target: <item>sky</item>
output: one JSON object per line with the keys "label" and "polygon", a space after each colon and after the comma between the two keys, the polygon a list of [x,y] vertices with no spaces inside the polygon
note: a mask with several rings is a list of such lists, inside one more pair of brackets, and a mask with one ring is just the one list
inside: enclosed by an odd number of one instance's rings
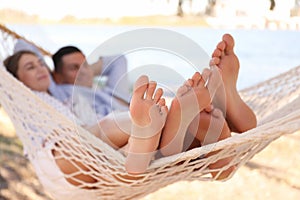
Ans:
{"label": "sky", "polygon": [[[178,0],[0,0],[0,9],[9,8],[20,10],[33,15],[39,15],[40,18],[57,20],[67,15],[72,15],[78,18],[108,18],[117,19],[123,16],[132,16],[155,15],[159,14],[164,15],[172,15],[176,14]],[[246,11],[250,14],[257,15],[261,12],[264,13],[269,10],[270,0],[219,0],[219,4],[226,3],[228,12],[235,13],[233,9],[238,8]],[[208,1],[206,0],[192,0],[192,7],[190,7],[189,1],[185,0],[183,4],[183,8],[185,12],[203,12]],[[289,11],[295,0],[276,0],[276,10],[277,8],[276,16],[280,14],[289,14]],[[221,12],[226,14],[226,11],[221,7],[220,6]]]}
{"label": "sky", "polygon": [[[96,17],[117,17],[135,15],[139,16],[153,14],[163,14],[167,15],[176,13],[176,6],[177,0],[169,0],[169,5],[167,0],[0,0],[0,9],[5,8],[11,8],[20,10],[24,11],[29,14],[38,14],[41,18],[52,19],[59,19],[68,14],[73,15],[79,18]],[[204,0],[197,0],[202,1]]]}

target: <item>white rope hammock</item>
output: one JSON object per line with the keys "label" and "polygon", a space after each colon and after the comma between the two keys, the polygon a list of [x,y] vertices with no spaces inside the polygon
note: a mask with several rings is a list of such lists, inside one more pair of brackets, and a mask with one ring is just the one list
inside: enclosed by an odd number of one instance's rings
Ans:
{"label": "white rope hammock", "polygon": [[[42,101],[26,87],[9,74],[4,68],[1,61],[0,72],[0,102],[14,124],[16,131],[41,182],[49,193],[56,199],[134,199],[142,197],[174,182],[185,180],[189,181],[196,180],[206,181],[211,180],[210,172],[216,171],[221,172],[234,165],[240,166],[244,164],[274,140],[283,135],[293,133],[300,129],[300,66],[265,82],[241,91],[242,97],[254,110],[259,121],[258,127],[214,144],[208,145],[175,155],[153,161],[146,172],[140,175],[130,175],[126,173],[124,166],[125,157],[120,153],[59,113]],[[0,26],[2,31],[0,52],[2,59],[10,54],[15,40],[19,36],[12,32],[8,32],[6,27]],[[76,173],[63,173],[54,162],[60,159],[65,159],[72,163],[78,169]],[[232,161],[221,169],[216,170],[210,169],[207,166],[225,157],[233,157]],[[77,177],[81,175],[87,175],[95,180],[90,182],[82,182]],[[219,152],[207,158],[201,156],[213,151]],[[53,157],[51,153],[54,148],[61,155]],[[85,171],[78,162],[85,166]],[[69,181],[76,182],[77,187]]]}

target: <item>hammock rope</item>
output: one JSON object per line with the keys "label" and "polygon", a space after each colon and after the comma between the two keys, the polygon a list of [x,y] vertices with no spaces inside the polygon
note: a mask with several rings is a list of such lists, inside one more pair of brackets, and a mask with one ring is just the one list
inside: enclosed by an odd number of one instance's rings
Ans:
{"label": "hammock rope", "polygon": [[37,45],[33,42],[20,35],[14,31],[8,28],[2,24],[0,24],[0,28],[2,36],[0,38],[1,44],[0,53],[1,51],[2,60],[6,58],[7,56],[12,54],[13,49],[16,39],[22,39],[28,43],[33,45],[36,46],[41,53],[46,56],[51,56],[52,54],[48,51],[41,47]]}
{"label": "hammock rope", "polygon": [[[236,135],[216,143],[197,148],[175,155],[154,160],[145,173],[138,175],[130,175],[126,173],[124,166],[125,156],[120,153],[59,113],[42,101],[26,87],[7,72],[1,62],[0,71],[0,102],[12,121],[25,150],[41,182],[49,193],[56,199],[137,199],[175,182],[184,180],[189,181],[197,180],[204,181],[212,181],[210,173],[216,170],[220,174],[231,166],[237,165],[237,169],[248,161],[256,154],[262,150],[270,143],[282,135],[297,132],[300,128],[300,66],[267,81],[241,91],[242,97],[254,110],[259,120],[259,126],[242,134]],[[9,55],[12,47],[16,39],[22,37],[9,31],[5,26],[1,25],[2,39],[1,48],[1,57]],[[57,166],[55,162],[61,159],[69,160],[78,171],[74,173],[64,173]],[[232,161],[222,168],[217,170],[209,169],[208,165],[226,157],[233,157]],[[82,181],[77,177],[83,174],[91,177],[94,181],[87,182]],[[219,152],[209,157],[202,156],[213,151]],[[53,149],[60,154],[53,157],[51,153]]]}
{"label": "hammock rope", "polygon": [[300,89],[299,85],[300,83],[300,65],[288,71],[270,79],[253,86],[240,91],[242,97],[253,110],[254,110],[259,121],[265,117],[272,114],[276,110],[289,103],[298,97],[299,97]]}

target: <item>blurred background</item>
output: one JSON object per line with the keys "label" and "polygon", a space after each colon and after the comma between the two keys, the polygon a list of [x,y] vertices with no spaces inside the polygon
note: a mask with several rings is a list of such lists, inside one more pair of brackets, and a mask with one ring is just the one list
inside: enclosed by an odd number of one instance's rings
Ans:
{"label": "blurred background", "polygon": [[[236,43],[235,50],[240,60],[241,67],[238,83],[238,88],[243,89],[286,71],[300,64],[300,0],[146,0],[54,0],[50,1],[40,0],[0,0],[0,23],[53,53],[61,47],[67,45],[76,45],[88,56],[98,47],[110,38],[132,30],[143,28],[157,28],[173,31],[190,39],[203,49],[199,54],[199,58],[203,59],[207,65],[212,52],[224,33],[232,33]],[[300,150],[300,135],[298,133],[278,139],[238,171],[230,181],[217,183],[199,182],[181,182],[174,184],[144,198],[146,199],[276,199],[300,199],[300,160],[297,154]],[[30,165],[22,154],[22,146],[15,135],[13,127],[2,108],[0,110],[0,200],[9,199],[50,199],[40,185]],[[142,66],[159,65],[174,69],[185,77],[190,77],[195,68],[179,56],[157,50],[152,51],[139,49],[126,54],[129,70]],[[109,49],[100,53],[105,54],[125,53],[117,49]],[[186,53],[196,57],[198,52],[193,52],[186,48]]]}
{"label": "blurred background", "polygon": [[[33,0],[13,0],[7,1],[1,0],[0,7],[0,22],[18,33],[43,47],[52,53],[62,46],[71,44],[77,46],[83,50],[86,55],[90,54],[100,45],[112,37],[130,30],[153,27],[167,29],[183,35],[197,43],[207,55],[207,60],[224,33],[231,33],[236,41],[236,52],[240,59],[241,69],[238,87],[241,89],[267,79],[299,64],[300,45],[300,0],[254,0],[250,1],[244,0],[112,0],[108,1],[102,0],[95,1],[89,0],[76,0],[72,1],[66,0],[41,1]],[[129,70],[138,66],[152,64],[150,60],[154,60],[158,63],[178,69],[188,77],[192,75],[192,68],[171,55],[162,55],[139,50],[127,55]],[[108,49],[102,54],[121,53],[116,49]],[[194,53],[186,49],[190,54]]]}

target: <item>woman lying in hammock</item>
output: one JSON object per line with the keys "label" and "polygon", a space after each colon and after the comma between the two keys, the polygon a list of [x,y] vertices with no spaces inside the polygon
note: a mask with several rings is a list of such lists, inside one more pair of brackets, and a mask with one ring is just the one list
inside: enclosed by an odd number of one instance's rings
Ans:
{"label": "woman lying in hammock", "polygon": [[[193,77],[186,82],[178,91],[177,95],[172,104],[169,114],[163,98],[162,99],[163,91],[159,87],[155,92],[156,86],[156,82],[150,82],[146,76],[142,76],[136,81],[133,95],[130,107],[130,117],[127,113],[117,114],[103,118],[98,124],[92,127],[85,127],[91,132],[115,148],[119,148],[124,147],[128,142],[127,155],[125,167],[129,173],[141,173],[145,171],[157,148],[161,138],[161,149],[163,155],[173,154],[182,149],[185,134],[180,134],[181,136],[177,136],[179,131],[187,132],[187,129],[196,129],[195,134],[196,138],[193,143],[189,148],[202,144],[206,144],[230,137],[230,131],[220,111],[211,107],[211,98],[219,91],[216,91],[221,83],[219,75],[219,71],[216,67],[211,70],[205,70],[202,77],[199,73],[195,73]],[[21,51],[6,59],[4,64],[10,72],[27,86],[33,90],[40,96],[48,102],[52,102],[55,108],[59,107],[61,112],[73,119],[72,113],[52,98],[47,92],[49,84],[49,71],[33,52]],[[228,164],[230,158],[217,161],[214,165],[208,167],[215,168]],[[69,168],[70,163],[66,161],[57,163],[62,171]],[[195,119],[201,110],[204,115],[211,117],[206,117],[207,121],[206,126],[203,119],[199,124],[199,118]],[[204,141],[206,135],[213,131],[219,133],[214,135],[209,141]],[[224,178],[229,175],[233,169],[230,168],[219,177]],[[174,142],[169,139],[174,138],[175,143],[179,144],[179,148],[174,146]],[[216,125],[211,129],[209,128],[210,121]],[[207,86],[205,88],[205,83],[210,76]],[[83,175],[82,180],[90,178]],[[173,105],[175,104],[179,105],[179,110]],[[178,118],[185,119],[178,123]],[[213,62],[218,62],[216,57]],[[166,142],[172,142],[170,145]],[[223,50],[222,54],[226,51]]]}

